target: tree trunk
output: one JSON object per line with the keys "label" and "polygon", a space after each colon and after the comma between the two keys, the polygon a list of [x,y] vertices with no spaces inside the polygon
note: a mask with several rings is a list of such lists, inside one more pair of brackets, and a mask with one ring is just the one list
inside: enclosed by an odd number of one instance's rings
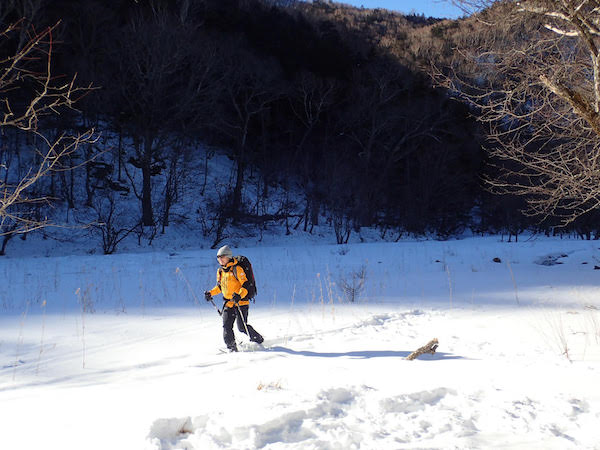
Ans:
{"label": "tree trunk", "polygon": [[118,181],[121,182],[122,180],[122,158],[123,154],[122,141],[122,130],[119,129],[119,133],[118,154],[118,159],[117,157],[118,163]]}
{"label": "tree trunk", "polygon": [[244,180],[245,162],[245,149],[250,117],[246,117],[240,142],[237,160],[237,167],[236,182],[233,194],[231,214],[234,222],[241,212],[242,198],[242,193]]}
{"label": "tree trunk", "polygon": [[151,177],[152,155],[152,148],[154,139],[150,137],[146,137],[144,141],[144,146],[142,158],[140,159],[142,174],[142,222],[143,226],[150,226],[154,225],[152,202],[152,188]]}
{"label": "tree trunk", "polygon": [[239,215],[241,211],[242,197],[242,191],[244,180],[244,171],[245,165],[243,161],[243,157],[239,157],[237,163],[237,167],[236,182],[235,187],[233,193],[232,206],[232,210],[231,212],[234,220]]}
{"label": "tree trunk", "polygon": [[169,226],[170,210],[173,204],[176,199],[177,187],[177,166],[178,154],[174,153],[172,156],[169,168],[169,171],[165,187],[165,194],[164,209],[162,225],[162,234],[166,233],[165,232],[165,228]]}
{"label": "tree trunk", "polygon": [[[85,206],[91,207],[93,203],[93,198],[94,194],[91,181],[91,167],[90,163],[85,165],[86,175],[85,185],[86,191],[86,199]],[[86,160],[90,161],[92,153],[92,145],[90,142],[85,148]]]}

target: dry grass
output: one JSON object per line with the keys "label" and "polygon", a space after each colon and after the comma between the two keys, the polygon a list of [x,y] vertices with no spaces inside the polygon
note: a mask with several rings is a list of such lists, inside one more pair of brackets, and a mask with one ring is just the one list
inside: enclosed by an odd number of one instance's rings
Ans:
{"label": "dry grass", "polygon": [[283,388],[281,380],[277,380],[279,381],[265,383],[261,381],[258,385],[257,388],[258,391],[263,391],[282,390]]}

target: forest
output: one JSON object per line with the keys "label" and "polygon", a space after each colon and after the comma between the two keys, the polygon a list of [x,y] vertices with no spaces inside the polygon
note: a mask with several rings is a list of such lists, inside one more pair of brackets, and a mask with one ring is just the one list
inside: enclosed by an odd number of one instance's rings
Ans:
{"label": "forest", "polygon": [[[235,169],[216,201],[207,201],[204,209],[177,216],[178,221],[210,222],[216,246],[223,238],[224,224],[265,224],[275,222],[309,233],[324,220],[333,227],[339,244],[360,227],[375,227],[384,236],[432,236],[443,239],[465,232],[521,234],[524,230],[554,233],[561,221],[551,215],[527,214],[527,197],[514,192],[496,192],[486,184],[506,167],[493,156],[494,143],[478,118],[483,111],[461,100],[435,73],[448,77],[452,68],[471,80],[489,76],[456,49],[477,49],[492,41],[494,48],[506,48],[538,28],[538,22],[518,23],[493,32],[473,16],[455,21],[403,15],[383,10],[360,9],[325,1],[212,0],[24,1],[10,0],[0,4],[0,59],[4,76],[17,66],[18,74],[12,79],[0,78],[1,111],[0,158],[4,197],[31,173],[31,164],[52,161],[52,169],[2,214],[2,254],[12,237],[42,226],[56,204],[68,209],[89,209],[104,239],[107,254],[115,250],[119,238],[134,230],[147,237],[164,231],[174,219],[173,208],[185,195],[205,196],[207,177],[194,171],[196,192],[181,189],[181,180],[190,176],[191,167],[203,167],[214,150],[225,151]],[[38,113],[26,126],[7,120],[26,112],[39,92],[40,81],[67,99]],[[559,229],[591,239],[598,231],[595,209]],[[139,207],[122,212],[118,204],[134,197]],[[121,229],[113,227],[115,213],[128,217]],[[275,210],[269,200],[276,192],[285,194]],[[34,41],[36,54],[16,59]],[[250,182],[258,192],[254,198],[247,193]]]}

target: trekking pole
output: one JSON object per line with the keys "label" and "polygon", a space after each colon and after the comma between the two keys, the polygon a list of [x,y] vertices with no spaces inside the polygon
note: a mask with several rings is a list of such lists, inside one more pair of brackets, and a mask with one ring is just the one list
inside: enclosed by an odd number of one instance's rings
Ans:
{"label": "trekking pole", "polygon": [[215,308],[220,316],[222,316],[222,312],[216,305],[212,299],[212,296],[210,300],[209,300]]}
{"label": "trekking pole", "polygon": [[238,311],[240,315],[241,320],[244,325],[245,330],[248,337],[249,339],[250,337],[250,336],[247,325],[240,307],[238,303],[236,301],[235,305],[236,304]]}
{"label": "trekking pole", "polygon": [[[179,267],[177,267],[175,272],[180,275],[187,285],[197,305],[198,304],[199,304],[198,298],[197,297],[187,278],[185,276]],[[218,308],[214,302],[211,297],[210,301],[217,311],[219,315],[222,315],[222,311],[218,309]]]}

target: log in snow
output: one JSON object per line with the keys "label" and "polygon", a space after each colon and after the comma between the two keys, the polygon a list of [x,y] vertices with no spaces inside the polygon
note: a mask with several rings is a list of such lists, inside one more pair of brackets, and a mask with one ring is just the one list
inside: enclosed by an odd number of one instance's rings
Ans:
{"label": "log in snow", "polygon": [[434,354],[439,344],[438,338],[434,338],[424,346],[421,347],[405,358],[408,360],[413,360],[425,353],[429,353]]}

